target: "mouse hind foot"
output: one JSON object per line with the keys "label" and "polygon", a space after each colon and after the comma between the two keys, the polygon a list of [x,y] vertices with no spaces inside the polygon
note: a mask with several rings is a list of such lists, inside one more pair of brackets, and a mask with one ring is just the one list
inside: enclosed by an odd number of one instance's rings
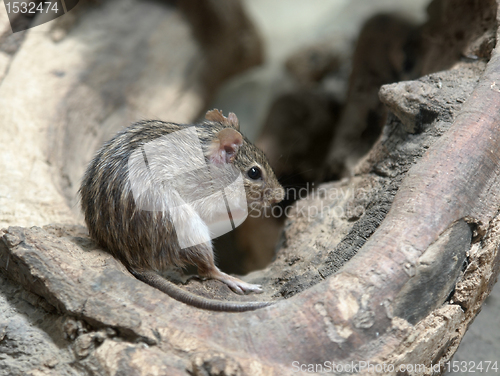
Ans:
{"label": "mouse hind foot", "polygon": [[194,247],[192,247],[187,250],[183,250],[182,256],[184,264],[191,264],[196,266],[198,270],[198,274],[202,277],[219,280],[224,283],[234,292],[241,295],[253,293],[262,293],[263,291],[260,285],[252,284],[243,281],[235,277],[229,275],[219,270],[214,262],[213,249],[211,243],[205,243]]}
{"label": "mouse hind foot", "polygon": [[229,275],[219,270],[215,265],[214,268],[210,270],[199,270],[199,274],[204,277],[218,280],[224,283],[234,292],[241,295],[253,293],[262,293],[263,291],[261,286],[256,284],[251,284],[243,281],[235,277]]}

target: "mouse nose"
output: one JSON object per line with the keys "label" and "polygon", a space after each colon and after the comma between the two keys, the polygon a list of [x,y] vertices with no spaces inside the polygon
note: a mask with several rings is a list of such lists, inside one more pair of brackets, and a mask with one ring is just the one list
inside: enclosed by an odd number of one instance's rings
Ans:
{"label": "mouse nose", "polygon": [[285,195],[285,192],[282,186],[278,188],[274,189],[274,194],[270,201],[272,205],[280,202],[284,199]]}

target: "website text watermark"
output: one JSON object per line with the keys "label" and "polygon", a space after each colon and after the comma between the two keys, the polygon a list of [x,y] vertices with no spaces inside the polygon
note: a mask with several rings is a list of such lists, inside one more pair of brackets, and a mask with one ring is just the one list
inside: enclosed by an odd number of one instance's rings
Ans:
{"label": "website text watermark", "polygon": [[350,373],[355,374],[361,372],[366,372],[383,374],[394,373],[403,373],[407,372],[420,374],[421,373],[431,373],[440,374],[445,371],[447,372],[494,373],[498,373],[498,361],[452,361],[427,365],[423,364],[400,364],[398,365],[382,363],[372,363],[368,361],[363,361],[343,363],[339,363],[331,361],[326,361],[322,363],[301,363],[295,360],[292,364],[292,368],[294,372],[311,373]]}

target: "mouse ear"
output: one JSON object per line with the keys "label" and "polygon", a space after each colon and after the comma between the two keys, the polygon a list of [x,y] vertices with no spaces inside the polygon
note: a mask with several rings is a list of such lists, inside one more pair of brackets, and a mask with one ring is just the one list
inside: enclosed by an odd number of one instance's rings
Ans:
{"label": "mouse ear", "polygon": [[235,113],[231,112],[230,112],[228,116],[227,121],[232,127],[239,131],[240,127],[239,125],[239,121]]}
{"label": "mouse ear", "polygon": [[217,109],[213,109],[213,110],[208,111],[205,116],[206,119],[212,121],[218,122],[226,126],[230,126],[236,129],[237,130],[239,130],[239,121],[236,115],[232,112],[230,112],[227,118],[223,115],[222,111]]}
{"label": "mouse ear", "polygon": [[221,123],[225,123],[226,119],[223,115],[222,111],[217,109],[212,109],[214,110],[207,111],[206,116],[205,114],[205,119]]}
{"label": "mouse ear", "polygon": [[216,137],[212,142],[209,148],[208,152],[208,156],[210,160],[213,164],[220,165],[225,163],[229,163],[233,162],[239,148],[243,143],[243,138],[241,134],[234,129],[230,128],[226,128],[217,133]]}

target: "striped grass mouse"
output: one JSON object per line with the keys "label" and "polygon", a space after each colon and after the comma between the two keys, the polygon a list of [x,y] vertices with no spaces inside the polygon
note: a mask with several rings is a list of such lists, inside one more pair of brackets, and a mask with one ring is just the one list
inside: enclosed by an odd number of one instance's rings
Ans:
{"label": "striped grass mouse", "polygon": [[[260,285],[249,284],[220,270],[215,266],[210,223],[216,223],[216,227],[227,222],[216,219],[217,213],[227,214],[233,226],[238,217],[231,210],[231,203],[237,202],[236,207],[242,207],[263,208],[282,201],[284,192],[264,154],[239,132],[239,123],[235,113],[230,113],[227,118],[218,110],[210,110],[201,124],[177,124],[153,120],[138,122],[120,132],[102,146],[88,166],[80,187],[81,205],[91,238],[122,262],[135,277],[184,303],[205,309],[223,311],[245,311],[267,306],[269,302],[236,302],[208,299],[189,292],[162,277],[158,273],[172,266],[180,267],[195,265],[200,276],[219,280],[228,285],[236,294],[262,293]],[[235,181],[235,177],[240,179],[244,200],[236,190],[234,195],[223,187]],[[189,151],[197,141],[200,149],[198,154]],[[196,138],[174,138],[191,132]],[[226,193],[222,202],[221,188]],[[183,174],[176,173],[182,168]],[[137,176],[141,184],[136,184]],[[157,179],[157,183],[149,183]]]}

